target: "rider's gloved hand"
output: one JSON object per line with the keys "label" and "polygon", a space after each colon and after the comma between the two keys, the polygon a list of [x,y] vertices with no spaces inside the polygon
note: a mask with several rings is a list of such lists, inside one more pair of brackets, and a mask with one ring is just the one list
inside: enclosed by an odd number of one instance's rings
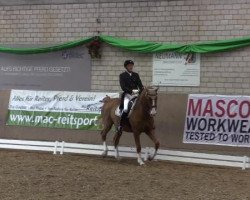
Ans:
{"label": "rider's gloved hand", "polygon": [[139,90],[137,89],[133,89],[132,92],[134,94],[138,94],[139,92]]}

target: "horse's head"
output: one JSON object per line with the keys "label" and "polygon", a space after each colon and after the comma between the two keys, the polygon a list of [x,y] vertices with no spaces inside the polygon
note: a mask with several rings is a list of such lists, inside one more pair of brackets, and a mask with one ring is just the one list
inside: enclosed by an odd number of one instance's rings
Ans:
{"label": "horse's head", "polygon": [[159,88],[159,85],[158,87],[154,87],[150,86],[151,87],[146,87],[145,90],[145,95],[148,100],[149,100],[150,114],[151,116],[155,116],[157,112],[157,92]]}

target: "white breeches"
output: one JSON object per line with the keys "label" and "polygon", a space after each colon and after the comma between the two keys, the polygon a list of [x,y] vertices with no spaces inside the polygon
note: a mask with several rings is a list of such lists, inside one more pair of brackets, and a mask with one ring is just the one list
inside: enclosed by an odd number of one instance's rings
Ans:
{"label": "white breeches", "polygon": [[124,109],[123,110],[126,114],[128,111],[128,104],[130,100],[131,100],[133,96],[129,94],[125,94],[124,101]]}
{"label": "white breeches", "polygon": [[128,107],[129,101],[135,97],[138,97],[138,94],[134,94],[130,95],[131,94],[125,94],[124,101],[124,109],[123,110],[126,114],[128,111]]}

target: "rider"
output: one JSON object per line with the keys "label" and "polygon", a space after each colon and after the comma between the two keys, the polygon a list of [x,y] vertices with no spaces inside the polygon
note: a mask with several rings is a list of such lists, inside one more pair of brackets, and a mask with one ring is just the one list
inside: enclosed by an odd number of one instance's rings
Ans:
{"label": "rider", "polygon": [[143,91],[143,86],[140,78],[138,73],[133,72],[134,62],[131,60],[127,60],[124,62],[125,72],[121,73],[119,78],[120,82],[121,89],[123,90],[123,93],[121,97],[121,102],[120,107],[119,107],[122,114],[121,115],[120,124],[118,128],[118,132],[121,132],[124,121],[127,118],[128,114],[128,105],[129,101],[133,98],[133,96],[138,94]]}

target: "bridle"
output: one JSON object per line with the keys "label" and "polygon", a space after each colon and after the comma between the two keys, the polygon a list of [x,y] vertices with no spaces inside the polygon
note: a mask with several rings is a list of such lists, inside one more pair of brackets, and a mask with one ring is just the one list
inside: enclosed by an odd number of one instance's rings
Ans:
{"label": "bridle", "polygon": [[156,112],[157,106],[156,102],[157,98],[157,92],[159,88],[159,87],[156,88],[152,87],[148,87],[150,88],[146,88],[146,94],[144,94],[152,100],[151,110],[150,111],[150,115],[152,116],[156,115],[157,111]]}

